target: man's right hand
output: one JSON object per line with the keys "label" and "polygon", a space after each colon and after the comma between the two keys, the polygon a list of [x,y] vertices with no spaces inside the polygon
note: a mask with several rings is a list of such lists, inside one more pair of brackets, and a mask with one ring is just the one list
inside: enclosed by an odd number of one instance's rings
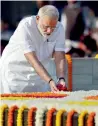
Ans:
{"label": "man's right hand", "polygon": [[59,91],[56,86],[55,82],[53,81],[51,81],[50,84],[49,84],[52,92],[55,93],[58,91]]}

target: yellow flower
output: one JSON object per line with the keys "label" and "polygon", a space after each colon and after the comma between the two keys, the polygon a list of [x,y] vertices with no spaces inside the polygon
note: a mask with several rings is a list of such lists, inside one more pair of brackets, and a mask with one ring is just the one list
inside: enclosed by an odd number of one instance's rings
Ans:
{"label": "yellow flower", "polygon": [[5,104],[1,106],[0,109],[0,126],[3,126],[3,120],[4,122],[3,118],[4,114],[4,110],[8,108],[9,107]]}
{"label": "yellow flower", "polygon": [[98,59],[98,54],[94,57],[97,59]]}
{"label": "yellow flower", "polygon": [[89,113],[86,111],[84,111],[80,113],[78,120],[78,126],[83,126],[84,124],[84,116]]}
{"label": "yellow flower", "polygon": [[17,126],[23,126],[22,122],[24,122],[22,120],[24,108],[25,110],[27,107],[23,105],[23,106],[19,108],[17,118]]}
{"label": "yellow flower", "polygon": [[75,105],[76,103],[76,105],[89,106],[97,106],[98,105],[98,101],[90,101],[87,100],[83,101],[71,101],[65,102],[70,105]]}
{"label": "yellow flower", "polygon": [[59,110],[56,115],[56,126],[61,126],[61,118],[62,114],[66,111],[62,109],[63,110]]}

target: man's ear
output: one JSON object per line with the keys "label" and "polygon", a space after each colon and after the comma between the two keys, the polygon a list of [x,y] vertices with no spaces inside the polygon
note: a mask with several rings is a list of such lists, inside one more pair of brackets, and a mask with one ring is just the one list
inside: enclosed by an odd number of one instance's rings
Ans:
{"label": "man's ear", "polygon": [[36,18],[37,22],[38,21],[40,17],[37,15]]}
{"label": "man's ear", "polygon": [[37,14],[36,19],[37,25],[39,21],[39,19],[40,18]]}

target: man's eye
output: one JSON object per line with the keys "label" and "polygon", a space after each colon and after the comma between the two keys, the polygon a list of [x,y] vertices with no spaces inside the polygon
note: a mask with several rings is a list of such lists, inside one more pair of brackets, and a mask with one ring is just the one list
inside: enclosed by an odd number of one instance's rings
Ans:
{"label": "man's eye", "polygon": [[45,28],[49,28],[49,26],[45,26]]}

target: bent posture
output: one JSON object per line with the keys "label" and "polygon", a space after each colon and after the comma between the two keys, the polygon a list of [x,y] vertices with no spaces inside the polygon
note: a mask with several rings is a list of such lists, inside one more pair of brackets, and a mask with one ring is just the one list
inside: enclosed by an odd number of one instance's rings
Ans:
{"label": "bent posture", "polygon": [[[21,20],[17,28],[11,38],[8,44],[3,52],[1,60],[2,61],[1,74],[1,78],[3,90],[2,91],[3,93],[24,92],[34,92],[34,91],[38,92],[42,92],[51,90],[53,92],[58,91],[57,87],[56,86],[56,80],[59,79],[59,83],[65,86],[65,58],[64,54],[65,46],[65,39],[63,26],[61,24],[58,20],[59,16],[59,12],[58,11],[54,6],[50,5],[47,5],[39,9],[38,15],[36,16],[27,17]],[[50,59],[51,61],[52,56],[54,56],[54,58],[56,69],[56,76],[55,81],[50,72],[48,71],[51,71],[51,64]]]}

